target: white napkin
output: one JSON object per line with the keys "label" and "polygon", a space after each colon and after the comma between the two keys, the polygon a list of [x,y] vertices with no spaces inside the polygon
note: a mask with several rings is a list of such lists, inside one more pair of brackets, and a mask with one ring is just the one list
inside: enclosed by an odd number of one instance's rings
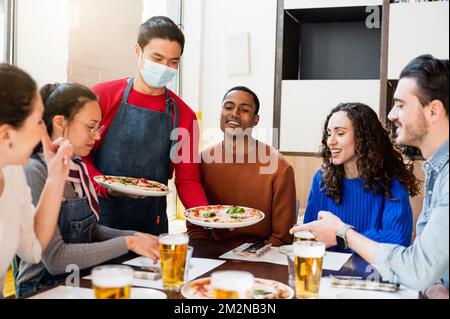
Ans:
{"label": "white napkin", "polygon": [[[219,258],[241,260],[245,261],[258,262],[264,262],[277,264],[282,265],[288,265],[287,261],[286,254],[282,253],[278,247],[271,247],[269,251],[259,257],[253,256],[242,256],[234,252],[234,249],[220,256]],[[345,264],[352,254],[339,253],[335,252],[326,252],[323,262],[323,269],[335,271],[339,271],[342,267]],[[240,250],[244,249],[251,244],[247,243],[235,248]]]}
{"label": "white napkin", "polygon": [[[190,267],[188,274],[188,282],[196,278],[225,263],[225,261],[211,259],[197,258],[191,258]],[[152,288],[159,289],[163,289],[162,279],[156,280],[151,280],[134,278],[131,286]],[[142,266],[142,262],[148,265],[148,258],[140,257],[128,261],[122,264],[128,265],[137,266]],[[83,278],[86,279],[91,280],[91,275]],[[159,264],[154,266],[160,265]]]}

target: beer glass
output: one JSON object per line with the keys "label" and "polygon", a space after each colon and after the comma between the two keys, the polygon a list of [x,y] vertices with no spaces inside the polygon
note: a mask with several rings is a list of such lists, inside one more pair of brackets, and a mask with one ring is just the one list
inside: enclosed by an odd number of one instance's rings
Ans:
{"label": "beer glass", "polygon": [[308,231],[299,231],[294,233],[294,237],[296,242],[301,241],[314,241],[316,240],[315,235]]}
{"label": "beer glass", "polygon": [[188,247],[188,238],[187,234],[168,234],[166,233],[159,236],[159,246],[160,254],[161,272],[164,289],[169,290],[178,291],[184,283],[184,280]]}
{"label": "beer glass", "polygon": [[308,298],[317,298],[318,296],[322,274],[322,268],[323,258],[325,254],[325,245],[319,242],[305,241],[296,241],[293,245],[295,275],[296,297],[301,299]]}
{"label": "beer glass", "polygon": [[105,265],[96,267],[93,269],[91,274],[94,293],[96,299],[129,299],[130,297],[131,288],[134,272],[132,268],[124,265]]}
{"label": "beer glass", "polygon": [[220,271],[212,273],[211,278],[211,286],[213,293],[213,299],[253,299],[253,292],[254,278],[252,274],[248,272],[242,271]]}

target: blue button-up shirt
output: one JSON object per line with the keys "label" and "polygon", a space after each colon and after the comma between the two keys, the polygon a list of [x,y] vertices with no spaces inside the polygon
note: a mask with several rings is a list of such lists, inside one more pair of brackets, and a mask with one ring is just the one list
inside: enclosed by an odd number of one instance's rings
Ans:
{"label": "blue button-up shirt", "polygon": [[413,244],[407,247],[397,245],[381,244],[377,245],[374,256],[374,264],[384,279],[394,282],[398,282],[407,287],[421,292],[440,280],[448,289],[449,285],[449,139],[437,150],[437,152],[423,164],[422,168],[426,174],[423,207],[416,226],[417,236]]}

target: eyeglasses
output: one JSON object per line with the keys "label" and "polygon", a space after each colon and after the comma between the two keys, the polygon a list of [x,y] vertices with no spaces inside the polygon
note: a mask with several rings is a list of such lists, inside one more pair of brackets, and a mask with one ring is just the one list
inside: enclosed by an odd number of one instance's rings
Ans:
{"label": "eyeglasses", "polygon": [[77,123],[79,123],[86,127],[90,132],[91,136],[94,136],[97,132],[100,135],[103,131],[105,126],[103,125],[99,127],[92,127],[89,125],[79,122]]}
{"label": "eyeglasses", "polygon": [[97,127],[92,128],[88,126],[87,127],[89,128],[90,132],[91,135],[95,135],[97,132],[100,136],[103,131],[105,126],[103,125],[97,128]]}

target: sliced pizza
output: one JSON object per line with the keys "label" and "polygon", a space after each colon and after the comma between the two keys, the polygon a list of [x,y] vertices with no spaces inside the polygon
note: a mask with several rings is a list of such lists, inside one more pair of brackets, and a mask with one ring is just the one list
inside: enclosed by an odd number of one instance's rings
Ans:
{"label": "sliced pizza", "polygon": [[240,223],[255,220],[261,219],[263,216],[262,212],[256,209],[245,207],[225,205],[211,205],[207,206],[203,206],[197,207],[190,209],[185,212],[185,217],[191,220],[209,223]]}
{"label": "sliced pizza", "polygon": [[137,178],[117,176],[111,176],[101,175],[94,178],[97,182],[104,184],[111,185],[128,189],[136,189],[148,191],[163,192],[168,192],[168,187],[161,183],[154,181],[148,180],[144,178]]}
{"label": "sliced pizza", "polygon": [[[293,298],[294,293],[292,288],[280,282],[272,280],[257,278],[255,278],[253,296],[254,299],[288,299]],[[187,298],[192,299],[213,299],[213,293],[212,289],[210,285],[211,279],[209,278],[203,278],[188,283],[184,286],[182,290],[182,294]]]}

